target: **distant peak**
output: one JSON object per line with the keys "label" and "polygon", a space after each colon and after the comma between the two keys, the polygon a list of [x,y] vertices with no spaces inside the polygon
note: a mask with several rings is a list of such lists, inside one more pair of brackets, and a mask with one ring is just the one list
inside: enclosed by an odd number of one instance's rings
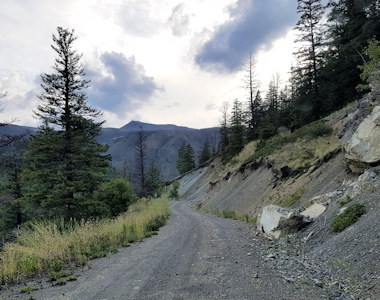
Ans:
{"label": "distant peak", "polygon": [[133,120],[124,126],[119,129],[122,131],[136,131],[140,130],[140,128],[145,131],[154,131],[175,130],[188,130],[191,128],[185,127],[183,127],[171,124],[157,124],[159,125],[147,123]]}

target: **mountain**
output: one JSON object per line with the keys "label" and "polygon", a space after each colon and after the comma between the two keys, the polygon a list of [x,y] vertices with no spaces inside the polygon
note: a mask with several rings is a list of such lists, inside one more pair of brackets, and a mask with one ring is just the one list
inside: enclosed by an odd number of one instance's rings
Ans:
{"label": "mountain", "polygon": [[109,152],[112,157],[112,166],[118,169],[122,169],[126,161],[127,167],[132,172],[134,168],[135,154],[135,146],[138,132],[141,128],[146,137],[147,153],[147,163],[154,161],[157,165],[165,179],[173,179],[179,175],[176,165],[178,157],[178,151],[183,142],[189,143],[194,149],[196,162],[204,145],[208,141],[211,149],[216,149],[219,142],[219,132],[218,128],[199,129],[194,129],[172,125],[157,125],[133,121],[118,129],[108,128],[104,128],[98,141],[110,145]]}
{"label": "mountain", "polygon": [[[199,129],[193,129],[170,124],[164,125],[158,125],[132,121],[121,128],[103,128],[101,134],[98,138],[98,141],[103,144],[108,144],[110,147],[108,151],[112,157],[112,166],[119,170],[123,168],[126,161],[128,170],[133,173],[135,157],[135,146],[138,132],[141,128],[146,136],[147,154],[146,160],[148,165],[151,161],[155,162],[166,180],[173,179],[179,175],[176,165],[178,155],[178,151],[183,142],[189,143],[194,149],[196,162],[206,141],[208,141],[211,149],[217,149],[219,141],[219,132],[218,128]],[[14,125],[8,125],[0,127],[0,136],[5,134],[14,135],[22,134],[28,131],[32,133],[36,131],[37,128]]]}
{"label": "mountain", "polygon": [[13,136],[26,134],[28,132],[32,133],[36,131],[36,128],[32,127],[23,126],[17,125],[10,124],[6,125],[0,126],[0,136],[8,135]]}
{"label": "mountain", "polygon": [[173,131],[184,130],[182,131],[189,130],[193,130],[187,127],[182,127],[171,124],[159,125],[152,124],[140,122],[138,121],[131,121],[131,122],[127,124],[119,129],[121,131],[127,131],[131,132],[132,131],[139,131],[141,127],[142,131]]}

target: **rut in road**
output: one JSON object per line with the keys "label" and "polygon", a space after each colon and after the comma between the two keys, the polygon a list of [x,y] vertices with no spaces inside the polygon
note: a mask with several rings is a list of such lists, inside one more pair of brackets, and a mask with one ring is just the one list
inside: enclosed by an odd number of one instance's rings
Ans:
{"label": "rut in road", "polygon": [[121,249],[119,253],[91,262],[91,267],[80,272],[78,280],[63,286],[49,287],[33,292],[33,298],[38,299],[71,299],[75,300],[98,299],[250,299],[266,300],[289,299],[307,300],[321,299],[322,291],[310,286],[300,289],[283,279],[277,271],[266,267],[262,255],[265,242],[255,235],[253,227],[239,221],[224,219],[194,211],[190,207],[188,201],[172,202],[172,215],[166,225],[159,230],[159,235],[134,244],[130,247]]}

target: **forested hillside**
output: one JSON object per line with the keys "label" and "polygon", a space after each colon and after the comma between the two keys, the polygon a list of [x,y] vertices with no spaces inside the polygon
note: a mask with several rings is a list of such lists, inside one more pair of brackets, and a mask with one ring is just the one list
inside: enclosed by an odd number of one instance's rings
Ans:
{"label": "forested hillside", "polygon": [[289,81],[285,85],[279,75],[274,75],[268,87],[259,87],[260,74],[255,69],[255,58],[251,55],[246,59],[243,69],[244,81],[247,99],[235,99],[233,103],[224,103],[220,119],[221,137],[221,154],[225,163],[241,151],[246,143],[257,139],[263,141],[279,133],[298,128],[306,124],[321,118],[353,101],[358,100],[369,91],[368,77],[380,61],[378,37],[380,30],[380,12],[379,1],[331,0],[324,6],[322,0],[298,0],[297,12],[299,16],[299,20],[294,28],[298,35],[295,45],[297,50],[294,54],[295,62],[291,68]]}

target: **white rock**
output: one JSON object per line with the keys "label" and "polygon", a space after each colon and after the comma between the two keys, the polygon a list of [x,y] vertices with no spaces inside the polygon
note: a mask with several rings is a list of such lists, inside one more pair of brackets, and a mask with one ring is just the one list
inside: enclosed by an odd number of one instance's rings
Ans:
{"label": "white rock", "polygon": [[301,212],[301,215],[307,216],[308,217],[313,218],[313,219],[318,217],[326,211],[326,207],[323,205],[318,203],[314,203],[314,204],[308,207],[308,208]]}
{"label": "white rock", "polygon": [[344,147],[346,154],[346,158],[348,162],[349,167],[353,173],[363,173],[365,169],[371,165],[376,164],[380,162],[380,106],[376,106],[371,113],[359,126],[348,143]]}

